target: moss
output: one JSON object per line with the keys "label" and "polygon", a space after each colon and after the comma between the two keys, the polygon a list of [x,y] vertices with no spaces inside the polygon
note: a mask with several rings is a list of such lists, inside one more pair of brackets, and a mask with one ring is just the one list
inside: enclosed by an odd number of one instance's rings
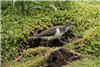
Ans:
{"label": "moss", "polygon": [[74,2],[73,6],[72,6],[68,9],[68,13],[67,13],[69,18],[75,23],[81,26],[77,27],[79,28],[72,27],[72,29],[71,29],[75,35],[76,34],[83,33],[84,31],[90,29],[90,28],[94,28],[96,26],[100,26],[100,22],[99,24],[100,20],[99,21],[100,16],[100,8],[99,10],[100,5],[96,5],[94,6],[87,3],[89,2],[80,2],[82,3],[78,2]]}
{"label": "moss", "polygon": [[100,54],[100,49],[99,51],[100,45],[100,27],[96,27],[94,28],[89,30],[85,32],[86,34],[82,37],[84,38],[80,39],[78,43],[80,43],[74,47],[74,48],[78,49],[76,51],[86,54],[92,55],[95,56],[99,56]]}
{"label": "moss", "polygon": [[[1,5],[1,21],[2,23],[1,28],[1,32],[3,32],[3,34],[1,34],[1,53],[2,63],[6,61],[9,61],[15,59],[18,54],[16,50],[17,47],[22,46],[24,46],[23,47],[28,45],[27,38],[35,34],[40,33],[38,32],[46,29],[57,25],[61,25],[65,24],[65,22],[69,20],[81,26],[77,27],[79,28],[74,27],[74,26],[69,29],[71,31],[69,35],[71,34],[76,35],[82,33],[83,33],[87,30],[92,29],[96,27],[97,30],[97,26],[100,26],[100,19],[99,21],[100,15],[100,5],[98,4],[97,5],[92,2],[92,4],[89,2],[69,2],[67,3],[63,2],[59,2],[59,3],[58,7],[56,4],[57,9],[58,8],[56,12],[50,8],[49,7],[44,9],[30,9],[30,7],[29,6],[29,10],[23,10],[21,15],[19,12],[19,3],[16,2],[16,4],[13,8],[12,4],[13,6],[12,2],[3,2],[2,0]],[[86,40],[86,39],[88,35],[86,34],[80,43],[86,46],[88,44],[89,46],[84,48],[81,47],[78,51],[82,52],[84,53],[88,53],[88,50],[90,54],[91,50],[94,55],[98,55],[100,53],[98,52],[96,54],[93,52],[97,51],[99,46],[95,46],[93,47],[94,44],[100,44],[99,41],[100,40],[96,38],[96,36],[99,37],[98,33],[97,35],[96,33],[95,37],[90,37],[91,42],[88,40]],[[35,3],[31,2],[23,2],[25,3],[33,5]],[[65,3],[64,6],[63,6],[59,8],[59,5],[63,4],[64,3]],[[67,38],[69,37],[70,39],[70,36],[66,35],[63,37]],[[76,47],[78,46],[73,46],[73,48]],[[92,35],[93,35],[91,31],[93,30],[90,31]],[[86,52],[85,52],[85,48],[86,48]],[[91,38],[94,38],[94,40],[92,39]],[[96,2],[98,3],[100,2]],[[84,51],[82,51],[83,49]]]}
{"label": "moss", "polygon": [[[37,47],[33,49],[31,48],[27,50],[23,50],[25,51],[21,54],[25,53],[25,56],[21,59],[20,60],[20,61],[15,62],[14,60],[7,63],[5,64],[8,65],[11,67],[24,67],[22,66],[27,67],[37,67],[41,66],[45,67],[49,65],[47,64],[46,60],[50,53],[53,49],[48,47]],[[18,59],[17,56],[15,60]],[[5,66],[5,65],[4,64],[4,66]]]}
{"label": "moss", "polygon": [[[67,64],[69,65],[62,66],[65,67],[74,67],[72,66],[77,67],[99,67],[100,65],[100,61],[99,63],[100,58],[99,60],[97,59],[91,59],[83,58],[85,59],[78,60],[74,62]],[[91,63],[90,64],[90,62],[91,62]]]}

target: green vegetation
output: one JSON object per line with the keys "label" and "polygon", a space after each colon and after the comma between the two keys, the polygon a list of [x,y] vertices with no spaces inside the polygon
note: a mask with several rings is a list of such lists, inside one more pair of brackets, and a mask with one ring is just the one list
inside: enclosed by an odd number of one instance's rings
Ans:
{"label": "green vegetation", "polygon": [[[30,1],[16,1],[13,6],[13,2],[11,1],[2,1],[1,4],[1,23],[2,21],[1,28],[1,33],[2,31],[1,38],[1,61],[2,65],[12,65],[7,62],[10,62],[18,57],[20,53],[16,50],[19,46],[20,47],[24,50],[25,50],[25,48],[29,49],[29,43],[27,40],[27,38],[33,35],[38,33],[43,30],[47,29],[50,27],[57,25],[61,25],[65,24],[65,22],[70,20],[71,21],[76,24],[80,25],[80,26],[76,28],[74,26],[69,29],[71,31],[67,33],[70,34],[66,36],[67,32],[63,38],[68,38],[72,37],[71,34],[75,35],[73,36],[80,34],[84,34],[83,38],[79,39],[77,44],[75,43],[70,43],[66,45],[65,46],[65,47],[69,47],[75,51],[79,52],[80,53],[97,57],[99,57],[100,53],[100,15],[100,2],[98,1],[95,2],[89,1],[78,2],[72,1],[73,2],[67,1],[45,1],[36,2]],[[40,64],[40,66],[44,65],[42,62],[44,56],[42,55],[39,55],[35,56],[30,57],[35,61],[29,60],[31,58],[29,57],[28,56],[28,61],[24,61],[27,60],[27,56],[22,62],[21,60],[22,64],[19,62],[14,63],[15,65],[17,64],[21,67],[21,65],[25,65],[25,63],[27,67],[34,66],[34,65],[39,66]],[[92,60],[94,59],[87,60],[89,59],[83,59],[85,60],[80,60],[75,63],[76,64],[80,63],[80,64],[85,61],[87,61],[87,65],[85,62],[84,65],[88,66],[91,61],[92,61],[91,65],[90,66],[92,67],[92,65],[99,67],[100,65],[99,65],[100,63],[97,61]],[[31,48],[34,49],[33,53],[35,50],[36,48]],[[40,60],[39,62],[35,62],[38,60]],[[32,63],[30,64],[29,63],[32,61]],[[47,48],[43,48],[44,50]],[[14,67],[13,63],[12,66],[13,67]],[[71,64],[73,64],[74,62]],[[99,64],[97,64],[98,62]],[[28,63],[29,65],[27,65]]]}
{"label": "green vegetation", "polygon": [[[17,62],[19,63],[14,63],[14,64],[10,66],[15,67],[23,67],[21,66],[28,67],[38,67],[42,65],[43,67],[47,66],[47,64],[45,60],[49,54],[51,52],[49,52],[51,49],[51,48],[46,47],[48,48],[44,47],[37,47],[39,48],[25,50],[26,54],[25,55],[25,60],[23,57],[23,61]],[[35,60],[35,61],[34,62],[34,60]],[[21,63],[21,64],[20,65],[20,63]],[[48,50],[49,49],[49,51]]]}
{"label": "green vegetation", "polygon": [[[91,54],[91,55],[98,56],[100,55],[99,47],[100,48],[100,27],[95,27],[95,28],[89,30],[88,32],[86,32],[86,35],[84,35],[84,37],[80,41],[78,45],[78,46],[75,46],[78,47],[79,49],[77,51],[79,51],[80,52],[81,51],[82,53]],[[82,48],[83,46],[84,48]],[[80,48],[79,48],[80,47]]]}
{"label": "green vegetation", "polygon": [[92,60],[94,59],[89,59],[85,58],[85,59],[78,60],[74,62],[67,64],[69,65],[64,66],[62,67],[66,67],[66,66],[69,67],[74,67],[72,66],[77,67],[100,67],[100,61],[98,59]]}

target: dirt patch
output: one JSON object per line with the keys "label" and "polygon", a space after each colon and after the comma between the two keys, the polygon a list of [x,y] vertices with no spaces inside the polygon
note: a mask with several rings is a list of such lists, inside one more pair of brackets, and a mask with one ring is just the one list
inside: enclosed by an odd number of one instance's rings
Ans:
{"label": "dirt patch", "polygon": [[47,63],[50,65],[47,67],[60,67],[67,64],[69,62],[76,61],[74,60],[81,59],[83,57],[79,54],[75,52],[69,50],[65,48],[61,47],[62,48],[56,49],[49,55],[49,56],[47,60]]}
{"label": "dirt patch", "polygon": [[[50,41],[49,42],[47,46],[46,44],[47,40],[45,40],[38,38],[39,39],[34,39],[28,40],[28,44],[29,42],[28,46],[29,44],[30,48],[38,47],[39,46],[50,47],[54,47],[59,46],[59,47],[63,46],[63,43],[62,43],[57,39]],[[35,43],[32,43],[33,42]]]}
{"label": "dirt patch", "polygon": [[[72,51],[66,48],[62,47],[55,49],[50,48],[48,47],[49,48],[45,47],[41,47],[39,48],[31,49],[24,52],[18,57],[14,60],[12,61],[14,62],[18,62],[22,60],[22,59],[26,57],[30,58],[32,56],[30,55],[38,56],[36,55],[41,55],[45,57],[43,58],[45,59],[41,60],[41,63],[42,61],[46,63],[48,67],[60,67],[67,64],[68,63],[79,59],[83,58],[79,53]],[[42,66],[46,64],[42,63],[39,64]]]}

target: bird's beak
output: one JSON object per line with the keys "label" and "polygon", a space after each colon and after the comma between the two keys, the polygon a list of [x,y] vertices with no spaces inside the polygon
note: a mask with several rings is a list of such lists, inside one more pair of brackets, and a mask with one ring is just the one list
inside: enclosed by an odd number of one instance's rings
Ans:
{"label": "bird's beak", "polygon": [[77,27],[78,26],[80,25],[75,24],[71,24]]}

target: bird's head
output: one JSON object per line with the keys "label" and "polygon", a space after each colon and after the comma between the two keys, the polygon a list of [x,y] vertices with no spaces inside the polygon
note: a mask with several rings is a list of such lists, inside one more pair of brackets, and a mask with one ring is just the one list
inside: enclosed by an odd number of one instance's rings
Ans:
{"label": "bird's head", "polygon": [[74,22],[68,21],[67,21],[65,25],[71,27],[69,26],[74,26],[72,25],[77,26],[79,25],[72,23]]}

